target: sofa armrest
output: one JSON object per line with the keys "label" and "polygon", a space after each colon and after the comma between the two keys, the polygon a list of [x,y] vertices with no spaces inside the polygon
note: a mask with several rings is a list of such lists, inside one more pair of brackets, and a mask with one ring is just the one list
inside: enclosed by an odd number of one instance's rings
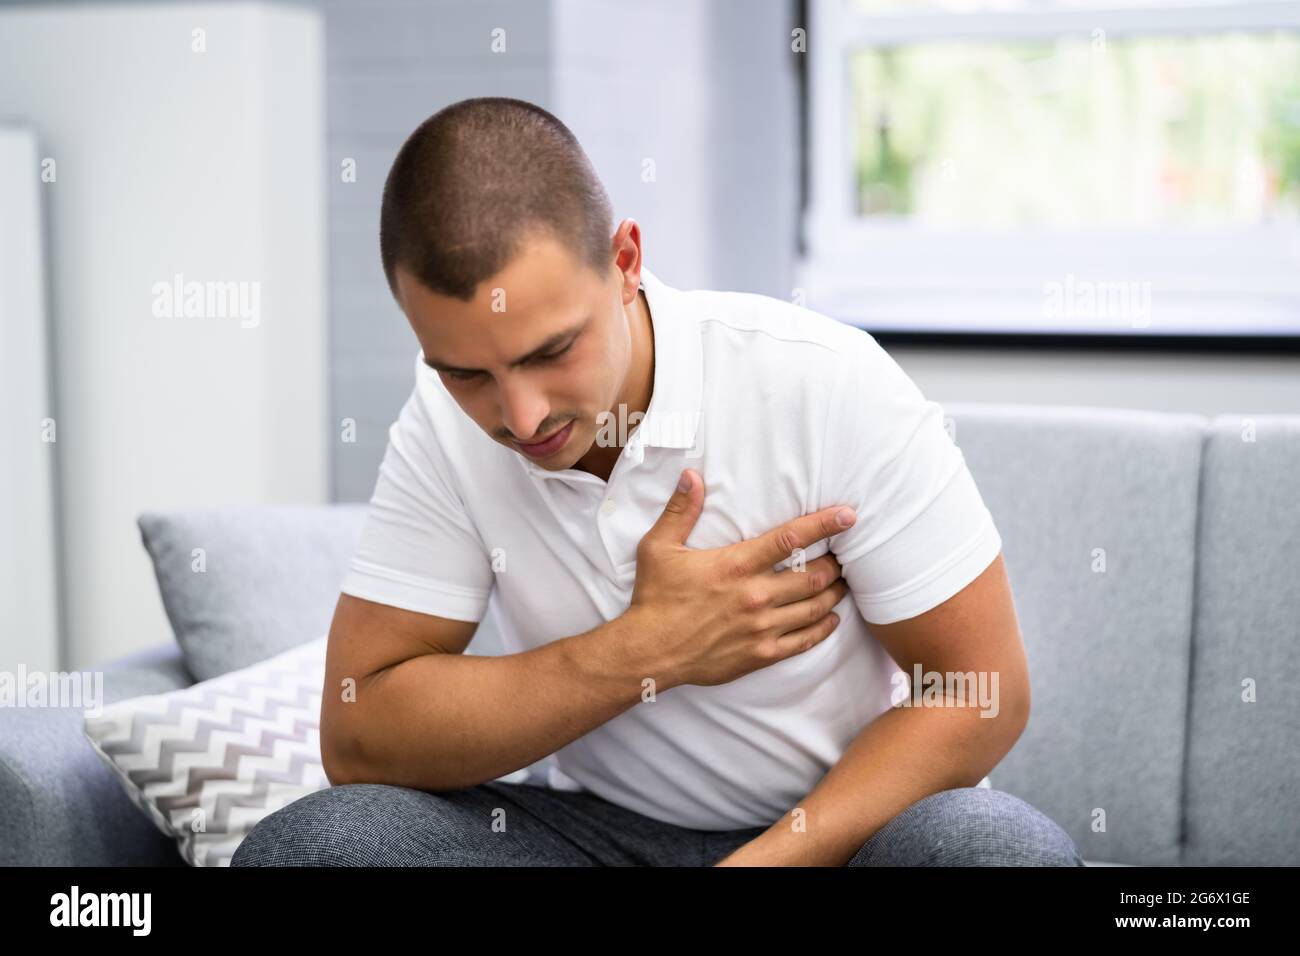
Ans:
{"label": "sofa armrest", "polygon": [[[0,866],[76,866],[185,865],[174,840],[163,834],[130,800],[120,782],[96,754],[83,733],[83,711],[78,707],[13,708],[0,712]],[[163,693],[193,684],[176,644],[169,642],[96,668],[103,672],[103,704],[148,694]]]}

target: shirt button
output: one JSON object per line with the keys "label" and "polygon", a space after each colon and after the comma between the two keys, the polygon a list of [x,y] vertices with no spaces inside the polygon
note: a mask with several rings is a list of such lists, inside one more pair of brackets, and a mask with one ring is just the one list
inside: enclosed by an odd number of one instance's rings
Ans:
{"label": "shirt button", "polygon": [[607,515],[611,513],[615,509],[616,505],[614,498],[606,498],[601,507],[601,512]]}

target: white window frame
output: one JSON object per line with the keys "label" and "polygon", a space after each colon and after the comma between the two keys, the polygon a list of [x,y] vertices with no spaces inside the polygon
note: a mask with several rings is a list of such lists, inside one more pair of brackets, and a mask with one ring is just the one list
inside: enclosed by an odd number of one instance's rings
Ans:
{"label": "white window frame", "polygon": [[[796,283],[808,307],[873,331],[1115,334],[1300,337],[1300,228],[1282,225],[1202,231],[1171,229],[1140,233],[1098,229],[1071,233],[932,231],[914,223],[864,220],[853,215],[853,151],[848,59],[853,50],[953,38],[1036,39],[1075,36],[1088,40],[1099,27],[1107,38],[1300,28],[1300,2],[1224,2],[1142,8],[1036,7],[1020,11],[857,14],[842,0],[809,0],[809,200],[804,222],[806,256],[796,264]],[[1074,288],[1080,282],[1146,284],[1150,305],[1147,314],[1060,316],[1045,309],[1048,283]]]}

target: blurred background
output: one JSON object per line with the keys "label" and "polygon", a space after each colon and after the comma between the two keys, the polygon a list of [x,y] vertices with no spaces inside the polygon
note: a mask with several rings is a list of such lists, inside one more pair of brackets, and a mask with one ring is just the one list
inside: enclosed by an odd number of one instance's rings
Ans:
{"label": "blurred background", "polygon": [[77,669],[164,641],[170,632],[135,521],[139,512],[230,504],[366,501],[393,420],[412,387],[417,343],[386,287],[376,241],[380,193],[394,153],[417,124],[447,103],[482,94],[521,97],[548,108],[573,129],[604,179],[619,218],[641,223],[647,265],[673,287],[745,290],[794,301],[872,331],[931,399],[1120,407],[1201,413],[1300,413],[1300,3],[1043,0],[526,0],[246,3],[0,3],[0,388],[5,406],[0,493],[0,665]]}

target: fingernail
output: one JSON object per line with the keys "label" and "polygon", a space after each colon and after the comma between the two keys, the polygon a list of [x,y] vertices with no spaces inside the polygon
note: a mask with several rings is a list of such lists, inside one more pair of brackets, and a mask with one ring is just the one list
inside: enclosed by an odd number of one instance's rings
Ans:
{"label": "fingernail", "polygon": [[691,486],[691,478],[689,472],[683,471],[677,485],[677,490],[681,492],[685,492],[689,490]]}
{"label": "fingernail", "polygon": [[856,516],[853,509],[845,507],[836,512],[835,518],[837,525],[843,528],[849,527],[854,523]]}

